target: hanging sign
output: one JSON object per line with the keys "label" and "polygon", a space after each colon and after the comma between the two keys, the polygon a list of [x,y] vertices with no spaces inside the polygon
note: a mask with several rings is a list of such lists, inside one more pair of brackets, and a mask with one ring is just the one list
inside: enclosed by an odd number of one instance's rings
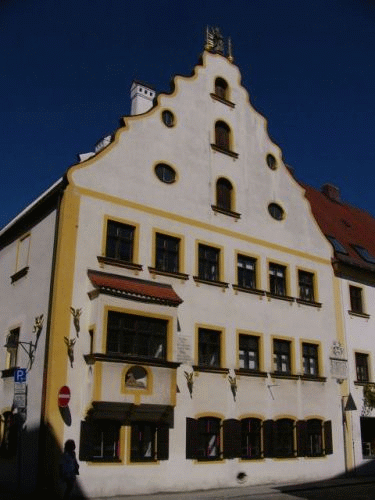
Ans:
{"label": "hanging sign", "polygon": [[70,401],[70,397],[71,395],[69,387],[65,386],[64,386],[59,390],[58,397],[58,405],[60,408],[67,407]]}

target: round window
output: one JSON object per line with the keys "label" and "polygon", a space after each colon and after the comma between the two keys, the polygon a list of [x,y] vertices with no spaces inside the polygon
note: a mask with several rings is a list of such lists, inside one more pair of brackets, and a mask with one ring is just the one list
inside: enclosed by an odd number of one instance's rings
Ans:
{"label": "round window", "polygon": [[167,183],[171,183],[175,182],[176,178],[176,173],[174,169],[168,165],[163,163],[158,163],[155,168],[155,172],[158,178],[163,182]]}
{"label": "round window", "polygon": [[276,170],[277,168],[277,162],[275,156],[271,154],[269,154],[266,156],[266,160],[268,167],[272,170]]}
{"label": "round window", "polygon": [[276,220],[282,220],[284,217],[284,211],[281,206],[275,203],[270,203],[268,206],[268,210],[271,216]]}
{"label": "round window", "polygon": [[168,110],[164,110],[162,113],[162,118],[163,122],[167,127],[171,127],[174,126],[175,121],[174,116],[172,112]]}

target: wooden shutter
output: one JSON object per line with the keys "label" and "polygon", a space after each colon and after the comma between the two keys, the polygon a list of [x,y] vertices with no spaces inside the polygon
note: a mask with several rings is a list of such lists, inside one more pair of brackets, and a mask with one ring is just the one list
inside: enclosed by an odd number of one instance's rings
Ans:
{"label": "wooden shutter", "polygon": [[241,422],[235,419],[228,419],[223,421],[223,458],[236,458],[241,456]]}
{"label": "wooden shutter", "polygon": [[168,460],[169,456],[169,428],[167,424],[159,424],[157,430],[157,456],[158,460]]}
{"label": "wooden shutter", "polygon": [[92,428],[92,422],[82,421],[81,420],[80,439],[79,456],[79,460],[83,461],[87,461],[91,460],[92,456],[92,445],[93,445],[92,441],[93,437]]}
{"label": "wooden shutter", "polygon": [[198,420],[190,418],[186,418],[186,459],[193,459],[198,457]]}
{"label": "wooden shutter", "polygon": [[300,457],[306,456],[307,452],[307,422],[302,420],[296,422],[296,426],[297,448],[297,456]]}
{"label": "wooden shutter", "polygon": [[274,451],[275,429],[275,422],[272,420],[265,420],[263,423],[263,445],[264,457],[267,458],[272,458],[274,455]]}
{"label": "wooden shutter", "polygon": [[324,424],[324,433],[325,453],[326,455],[334,453],[333,452],[332,429],[332,425],[331,421],[325,421]]}

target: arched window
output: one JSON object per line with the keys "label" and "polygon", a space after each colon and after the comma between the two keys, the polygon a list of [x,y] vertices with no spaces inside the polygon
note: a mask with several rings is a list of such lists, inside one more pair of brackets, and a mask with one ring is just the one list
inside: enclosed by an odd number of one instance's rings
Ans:
{"label": "arched window", "polygon": [[222,121],[217,121],[215,125],[215,145],[219,148],[229,151],[230,149],[230,129],[228,125],[224,122]]}
{"label": "arched window", "polygon": [[261,436],[262,420],[255,418],[249,418],[241,420],[241,458],[249,459],[258,458],[261,456]]}
{"label": "arched window", "polygon": [[232,194],[233,188],[231,182],[224,178],[219,178],[216,185],[216,206],[224,210],[231,211],[232,209]]}
{"label": "arched window", "polygon": [[215,79],[215,95],[220,98],[228,100],[228,84],[223,78],[219,77]]}

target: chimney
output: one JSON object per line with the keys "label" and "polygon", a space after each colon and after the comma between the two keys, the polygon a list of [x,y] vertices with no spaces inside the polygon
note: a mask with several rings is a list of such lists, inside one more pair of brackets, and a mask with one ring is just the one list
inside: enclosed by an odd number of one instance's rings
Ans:
{"label": "chimney", "polygon": [[144,113],[151,109],[153,105],[153,101],[155,97],[156,93],[154,89],[148,85],[146,85],[134,80],[131,87],[131,115],[136,115]]}
{"label": "chimney", "polygon": [[331,200],[336,202],[340,202],[340,192],[339,188],[331,184],[327,183],[322,186],[321,191],[324,195],[325,195]]}

